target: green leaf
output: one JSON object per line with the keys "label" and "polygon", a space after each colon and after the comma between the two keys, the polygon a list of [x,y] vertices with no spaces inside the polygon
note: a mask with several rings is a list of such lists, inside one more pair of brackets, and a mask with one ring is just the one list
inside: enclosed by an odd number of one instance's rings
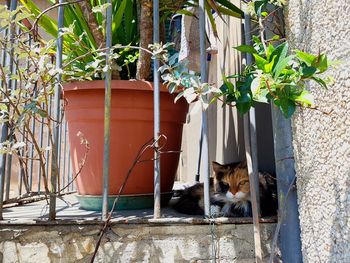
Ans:
{"label": "green leaf", "polygon": [[276,56],[275,55],[272,59],[272,61],[264,65],[265,72],[264,70],[264,72],[268,73],[272,72],[272,70],[274,66]]}
{"label": "green leaf", "polygon": [[320,71],[317,73],[322,73],[328,69],[328,65],[327,56],[324,54],[320,54],[314,62],[313,60],[312,67],[318,68],[317,69]]}
{"label": "green leaf", "polygon": [[128,0],[122,0],[122,1],[119,6],[117,10],[115,11],[112,24],[112,31],[115,31],[121,25],[123,18],[123,16],[125,9]]}
{"label": "green leaf", "polygon": [[[46,32],[55,37],[57,37],[58,28],[57,26],[57,22],[46,15],[43,15],[38,22],[39,24]],[[41,10],[33,1],[29,0],[20,0],[20,1],[24,7],[25,6],[26,9],[37,17],[41,12]]]}
{"label": "green leaf", "polygon": [[275,49],[273,45],[271,44],[269,44],[266,50],[266,56],[268,61],[270,61],[271,55]]}
{"label": "green leaf", "polygon": [[189,16],[195,16],[195,14],[194,13],[184,9],[181,9],[175,12],[178,14]]}
{"label": "green leaf", "polygon": [[274,101],[276,105],[280,108],[285,118],[290,118],[292,116],[296,109],[296,106],[294,102],[289,100],[288,98],[284,98],[282,99],[276,100]]}
{"label": "green leaf", "polygon": [[243,115],[244,114],[248,112],[249,111],[251,107],[251,103],[236,103],[237,111],[238,109],[239,113]]}
{"label": "green leaf", "polygon": [[242,18],[244,16],[244,12],[239,8],[235,5],[230,2],[231,1],[225,0],[216,0],[216,2],[227,8],[236,13],[239,14],[239,18]]}
{"label": "green leaf", "polygon": [[227,80],[228,79],[224,76],[223,75],[223,80],[224,84],[220,87],[220,91],[221,90],[225,93],[233,94],[235,89],[234,86],[234,84]]}
{"label": "green leaf", "polygon": [[322,79],[318,77],[314,77],[316,76],[310,78],[312,79],[318,83],[320,85],[326,89],[327,89],[327,85],[325,81]]}
{"label": "green leaf", "polygon": [[244,103],[251,102],[251,97],[249,93],[241,93],[239,97],[237,98],[237,102],[240,103]]}
{"label": "green leaf", "polygon": [[314,104],[314,99],[312,94],[305,90],[299,95],[297,96],[292,96],[291,99],[298,102],[303,106],[313,106]]}
{"label": "green leaf", "polygon": [[218,5],[217,10],[220,12],[225,15],[227,15],[238,18],[242,18],[242,14],[237,12],[233,11],[230,9],[220,6],[219,7]]}
{"label": "green leaf", "polygon": [[205,8],[207,15],[208,18],[212,27],[213,32],[214,36],[218,38],[217,28],[216,25],[215,20],[212,13],[210,8],[208,4],[206,2]]}
{"label": "green leaf", "polygon": [[249,45],[239,45],[241,46],[233,47],[233,48],[241,52],[243,52],[253,54],[257,53],[257,52],[254,48],[253,46]]}
{"label": "green leaf", "polygon": [[264,71],[265,69],[264,65],[268,63],[268,61],[267,60],[257,54],[253,54],[253,55],[255,59],[256,64],[258,68]]}
{"label": "green leaf", "polygon": [[307,78],[313,75],[317,70],[315,67],[302,66],[299,71],[300,71],[300,72],[304,78]]}
{"label": "green leaf", "polygon": [[276,41],[280,39],[280,36],[278,35],[274,35],[271,40],[274,41]]}
{"label": "green leaf", "polygon": [[269,103],[268,97],[269,93],[270,92],[266,89],[262,89],[261,88],[260,93],[253,97],[253,100],[257,102],[264,103]]}
{"label": "green leaf", "polygon": [[255,35],[254,36],[253,34],[252,39],[255,44],[261,44],[261,42],[260,38]]}
{"label": "green leaf", "polygon": [[279,61],[276,65],[273,70],[274,76],[274,78],[278,78],[283,70],[288,66],[290,60],[291,60],[295,57],[292,55],[290,56],[289,56],[281,60],[279,60]]}
{"label": "green leaf", "polygon": [[137,27],[137,16],[136,11],[134,7],[134,2],[133,0],[129,0],[125,9],[124,18],[125,20],[123,24],[124,25],[123,28],[124,29],[127,43],[131,43],[136,39],[138,38]]}
{"label": "green leaf", "polygon": [[77,24],[81,30],[80,32],[77,32],[77,35],[81,35],[84,31],[87,35],[87,44],[93,48],[94,49],[98,48],[97,47],[95,40],[88,24],[86,21],[84,16],[79,5],[75,4],[76,5],[70,6],[70,5],[65,8],[65,19],[68,23],[68,19],[70,16],[71,23],[75,20]]}
{"label": "green leaf", "polygon": [[276,67],[280,61],[284,59],[287,55],[288,49],[288,44],[289,43],[285,42],[276,47],[272,53],[271,53],[270,57],[272,57],[276,56],[275,62],[276,60]]}
{"label": "green leaf", "polygon": [[307,64],[308,66],[312,66],[313,62],[317,59],[317,56],[307,53],[303,52],[299,50],[295,50],[296,56],[298,58],[303,62]]}
{"label": "green leaf", "polygon": [[237,96],[236,104],[237,110],[242,114],[246,114],[244,113],[248,112],[252,105],[252,98],[249,92],[240,92],[239,96]]}
{"label": "green leaf", "polygon": [[46,118],[48,116],[47,112],[41,109],[38,109],[37,113],[43,118]]}

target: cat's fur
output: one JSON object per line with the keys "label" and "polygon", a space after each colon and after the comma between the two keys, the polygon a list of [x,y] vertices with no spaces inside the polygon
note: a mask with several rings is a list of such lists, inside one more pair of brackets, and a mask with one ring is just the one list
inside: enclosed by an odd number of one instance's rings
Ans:
{"label": "cat's fur", "polygon": [[[216,210],[216,214],[231,217],[243,217],[252,216],[251,208],[249,178],[247,168],[245,162],[239,163],[234,163],[226,165],[222,165],[216,162],[212,163],[214,174],[214,181],[210,189],[211,203],[212,210]],[[193,215],[204,215],[203,187],[203,183],[198,183],[186,189],[185,189],[174,206],[174,209],[182,213]],[[275,179],[267,173],[259,173],[260,198],[261,212],[262,216],[267,216],[276,215],[277,208],[276,189]]]}

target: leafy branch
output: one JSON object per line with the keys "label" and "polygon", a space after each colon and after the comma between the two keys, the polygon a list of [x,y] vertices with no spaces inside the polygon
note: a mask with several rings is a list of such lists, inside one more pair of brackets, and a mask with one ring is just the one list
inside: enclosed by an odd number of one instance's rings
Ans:
{"label": "leafy branch", "polygon": [[[234,105],[241,114],[246,113],[259,102],[266,103],[274,103],[282,112],[286,118],[290,118],[298,107],[302,107],[319,110],[315,104],[313,96],[308,90],[308,82],[313,81],[326,88],[331,79],[322,75],[332,63],[328,60],[327,55],[320,52],[316,55],[304,52],[300,50],[290,50],[285,38],[276,35],[269,39],[265,40],[265,18],[272,16],[285,4],[285,0],[257,0],[247,3],[247,9],[259,25],[259,32],[252,36],[253,43],[249,45],[241,45],[234,48],[242,53],[249,54],[254,58],[254,62],[246,66],[242,73],[223,77],[223,84],[219,89],[208,83],[202,83],[199,74],[190,73],[186,67],[186,62],[178,62],[176,56],[163,60],[164,64],[159,70],[171,93],[178,93],[175,100],[184,97],[189,103],[197,100],[201,100],[205,108],[212,102],[219,99],[228,105]],[[157,53],[161,53],[162,47],[153,45],[150,49],[159,49]],[[276,42],[280,42],[277,46],[272,45]]]}

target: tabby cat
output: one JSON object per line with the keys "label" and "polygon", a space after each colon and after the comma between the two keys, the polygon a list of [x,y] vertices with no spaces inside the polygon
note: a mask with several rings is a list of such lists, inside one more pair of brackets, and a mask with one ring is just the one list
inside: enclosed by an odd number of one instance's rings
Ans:
{"label": "tabby cat", "polygon": [[[222,165],[216,162],[213,162],[214,181],[210,188],[211,204],[212,214],[214,210],[217,216],[238,217],[247,217],[252,216],[250,197],[250,192],[249,179],[247,167],[245,162]],[[174,205],[174,209],[181,213],[192,215],[203,215],[204,213],[203,183],[198,183],[184,190],[177,201]],[[277,207],[276,184],[275,179],[267,173],[260,173],[259,171],[260,203],[262,216],[269,216],[277,214]]]}

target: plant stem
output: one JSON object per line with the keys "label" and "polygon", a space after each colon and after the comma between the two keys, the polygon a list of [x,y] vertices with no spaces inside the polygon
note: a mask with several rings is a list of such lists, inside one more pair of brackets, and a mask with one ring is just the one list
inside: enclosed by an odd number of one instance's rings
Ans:
{"label": "plant stem", "polygon": [[148,0],[140,0],[140,6],[141,4],[140,13],[140,45],[141,49],[137,65],[136,79],[142,80],[143,79],[148,79],[150,75],[151,71],[151,55],[143,51],[143,49],[147,49],[150,43],[152,43],[153,23],[152,1]]}
{"label": "plant stem", "polygon": [[259,15],[259,19],[258,22],[259,20],[260,36],[261,42],[263,46],[265,53],[267,49],[265,41],[264,32],[265,30],[262,17],[260,16]]}

